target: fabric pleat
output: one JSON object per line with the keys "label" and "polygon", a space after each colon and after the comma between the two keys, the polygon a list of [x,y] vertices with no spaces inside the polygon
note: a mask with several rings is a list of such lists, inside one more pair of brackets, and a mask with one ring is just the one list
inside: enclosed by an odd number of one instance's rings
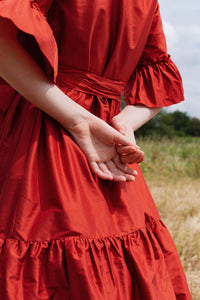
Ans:
{"label": "fabric pleat", "polygon": [[133,105],[134,104],[142,104],[148,107],[158,107],[169,106],[173,104],[178,103],[184,100],[182,83],[181,81],[181,77],[177,68],[170,58],[169,59],[155,63],[140,65],[136,68],[129,82],[126,86],[124,93],[124,98],[127,104]]}
{"label": "fabric pleat", "polygon": [[[47,241],[26,241],[9,238],[0,241],[2,259],[0,265],[1,270],[0,283],[1,290],[4,290],[4,294],[5,300],[8,294],[10,300],[35,299],[75,299],[79,300],[84,299],[104,300],[115,299],[147,299],[151,300],[160,299],[164,300],[183,299],[188,299],[182,287],[184,280],[178,273],[178,269],[174,271],[174,266],[171,262],[171,258],[175,250],[171,242],[171,238],[166,239],[167,230],[161,221],[147,219],[146,227],[126,235],[107,237],[95,239],[89,239],[83,236],[79,237],[69,237],[64,239]],[[141,256],[141,252],[146,254]],[[181,266],[177,260],[178,265]]]}
{"label": "fabric pleat", "polygon": [[[0,299],[5,300],[180,300],[192,300],[175,246],[167,229],[160,219],[159,213],[153,200],[138,164],[130,166],[139,173],[135,182],[116,182],[101,180],[91,172],[86,156],[67,131],[61,125],[21,96],[18,92],[1,79],[0,84]],[[157,0],[122,0],[118,1],[106,0],[83,1],[77,0],[0,0],[0,16],[10,19],[19,30],[18,40],[51,80],[70,98],[93,114],[110,124],[113,117],[120,112],[120,96],[125,86],[125,99],[128,104],[141,103],[149,107],[169,105],[183,100],[183,92],[180,74],[168,55]]]}
{"label": "fabric pleat", "polygon": [[[47,21],[44,14],[41,11],[37,1],[25,0],[0,0],[0,16],[10,19],[15,25],[20,30],[34,37],[36,40],[42,52],[50,64],[52,68],[54,73],[53,78],[55,79],[57,75],[58,67],[58,53],[57,46],[52,30]],[[40,4],[43,8],[43,12],[45,12],[45,6],[49,7],[49,3],[53,1],[46,2],[48,1],[40,1]]]}

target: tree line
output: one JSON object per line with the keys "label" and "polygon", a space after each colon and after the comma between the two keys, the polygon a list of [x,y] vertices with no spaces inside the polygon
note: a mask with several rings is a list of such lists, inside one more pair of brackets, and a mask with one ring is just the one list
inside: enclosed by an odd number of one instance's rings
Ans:
{"label": "tree line", "polygon": [[136,135],[137,136],[166,136],[170,138],[174,137],[175,136],[193,136],[195,137],[200,136],[200,119],[196,118],[190,117],[187,113],[179,111],[178,110],[170,113],[165,111],[166,110],[162,110],[162,111],[147,123],[137,130]]}

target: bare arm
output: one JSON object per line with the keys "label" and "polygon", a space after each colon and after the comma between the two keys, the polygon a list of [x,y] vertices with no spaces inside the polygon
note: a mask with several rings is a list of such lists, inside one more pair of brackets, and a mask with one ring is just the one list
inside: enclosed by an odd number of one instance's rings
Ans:
{"label": "bare arm", "polygon": [[55,85],[49,80],[32,58],[17,41],[17,29],[9,20],[2,18],[0,20],[0,76],[5,80],[21,94],[33,104],[48,114],[59,122],[65,128],[69,129],[75,125],[76,120],[75,116],[78,114],[85,118],[89,118],[89,113],[83,108],[74,102],[68,97]]}
{"label": "bare arm", "polygon": [[51,82],[32,58],[17,41],[17,29],[8,19],[0,18],[0,76],[5,80],[30,102],[45,112],[60,123],[64,128],[70,132],[77,143],[86,155],[91,168],[95,174],[103,179],[115,180],[117,181],[134,180],[135,172],[116,159],[117,155],[115,144],[131,145],[130,141],[116,130],[103,121],[86,110],[64,94],[58,87]]}
{"label": "bare arm", "polygon": [[[135,104],[137,105],[128,105],[117,115],[112,119],[112,123],[113,127],[117,129],[120,132],[126,135],[132,143],[136,145],[135,137],[134,136],[134,132],[151,119],[157,114],[159,113],[159,112],[162,108],[158,107],[152,108],[146,107],[143,105]],[[128,151],[129,147],[121,145],[123,146],[117,146],[117,150],[121,155],[120,157],[122,162],[127,163],[141,162],[143,160],[142,159],[141,155],[138,155],[138,152],[135,152],[130,149],[130,152]]]}
{"label": "bare arm", "polygon": [[122,120],[122,119],[126,118],[126,123],[131,127],[133,131],[135,131],[140,128],[140,127],[146,123],[151,119],[157,114],[159,113],[162,108],[160,107],[150,108],[143,105],[135,104],[137,105],[127,105],[117,116],[113,118],[113,120],[118,119]]}

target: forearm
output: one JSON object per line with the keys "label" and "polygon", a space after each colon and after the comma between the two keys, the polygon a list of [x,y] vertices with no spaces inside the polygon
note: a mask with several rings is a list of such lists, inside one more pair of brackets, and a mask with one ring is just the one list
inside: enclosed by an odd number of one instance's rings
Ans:
{"label": "forearm", "polygon": [[157,114],[159,113],[162,108],[159,107],[153,108],[146,107],[142,105],[136,105],[138,104],[134,105],[127,105],[115,118],[125,123],[132,128],[133,131],[135,131],[140,128],[140,127],[146,123],[151,119]]}
{"label": "forearm", "polygon": [[0,76],[29,101],[55,119],[68,130],[75,125],[77,116],[80,116],[87,119],[91,114],[68,97],[55,85],[51,82],[32,58],[17,41],[17,32],[14,27],[10,22],[0,18]]}

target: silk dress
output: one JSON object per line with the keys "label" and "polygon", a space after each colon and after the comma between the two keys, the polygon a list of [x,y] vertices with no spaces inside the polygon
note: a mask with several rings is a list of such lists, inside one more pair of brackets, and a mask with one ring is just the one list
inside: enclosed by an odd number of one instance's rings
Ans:
{"label": "silk dress", "polygon": [[[0,299],[5,300],[140,300],[187,300],[191,298],[180,261],[172,239],[160,217],[138,165],[133,163],[133,168],[139,172],[135,182],[119,183],[100,179],[91,172],[85,155],[68,133],[60,124],[26,100],[1,78],[0,87]],[[90,1],[78,0],[0,0],[0,16],[11,20],[18,29],[18,40],[55,84],[73,100],[109,124],[114,115],[120,113],[120,98],[123,91],[126,103],[130,105],[139,104],[149,107],[162,107],[183,101],[183,90],[180,74],[167,52],[157,0],[94,0]]]}

